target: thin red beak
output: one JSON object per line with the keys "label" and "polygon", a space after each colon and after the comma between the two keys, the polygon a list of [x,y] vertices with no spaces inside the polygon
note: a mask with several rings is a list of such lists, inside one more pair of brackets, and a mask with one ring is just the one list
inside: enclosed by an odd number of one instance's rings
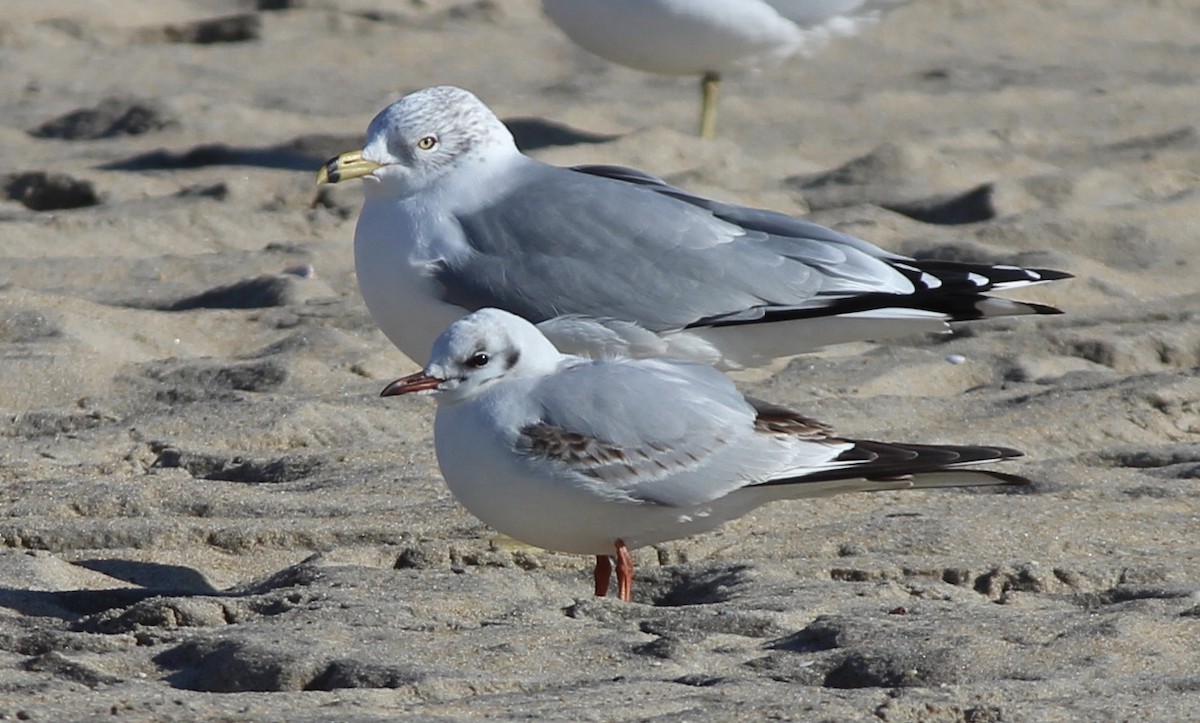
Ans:
{"label": "thin red beak", "polygon": [[382,391],[380,396],[387,397],[425,391],[435,390],[444,380],[428,375],[423,370],[396,380],[386,386]]}

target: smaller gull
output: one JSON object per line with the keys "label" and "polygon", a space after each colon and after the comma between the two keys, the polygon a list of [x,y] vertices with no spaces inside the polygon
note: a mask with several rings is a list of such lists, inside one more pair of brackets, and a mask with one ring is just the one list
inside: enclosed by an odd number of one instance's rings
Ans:
{"label": "smaller gull", "polygon": [[482,307],[502,308],[532,321],[564,352],[590,356],[618,354],[683,358],[729,369],[742,368],[848,341],[877,340],[947,330],[947,323],[1007,315],[1060,313],[1052,307],[991,296],[993,292],[1070,277],[1064,272],[1011,266],[914,259],[886,251],[856,237],[780,213],[720,202],[687,193],[641,171],[613,166],[556,167],[521,154],[504,124],[473,93],[442,85],[417,91],[388,106],[370,123],[364,148],[332,158],[320,171],[317,181],[333,183],[361,177],[366,197],[353,239],[358,288],[376,324],[403,353],[420,362],[440,332],[456,319]]}
{"label": "smaller gull", "polygon": [[549,550],[595,556],[595,595],[606,596],[612,572],[609,554],[614,554],[619,598],[630,601],[634,567],[628,550],[709,531],[771,501],[826,496],[847,492],[1029,483],[1017,475],[963,467],[1022,456],[1018,451],[1002,447],[901,444],[837,437],[829,426],[788,409],[742,395],[725,375],[705,365],[675,360],[614,358],[595,360],[561,354],[534,325],[508,312],[486,308],[457,320],[435,342],[430,363],[423,370],[388,384],[382,396],[432,392],[438,399],[434,440],[440,469],[456,500],[484,522],[516,540]]}
{"label": "smaller gull", "polygon": [[627,67],[659,74],[700,76],[702,96],[700,135],[708,139],[715,135],[716,95],[722,73],[782,60],[797,53],[809,54],[818,50],[831,38],[851,35],[889,10],[911,0],[542,0],[545,13],[575,43],[594,54]]}

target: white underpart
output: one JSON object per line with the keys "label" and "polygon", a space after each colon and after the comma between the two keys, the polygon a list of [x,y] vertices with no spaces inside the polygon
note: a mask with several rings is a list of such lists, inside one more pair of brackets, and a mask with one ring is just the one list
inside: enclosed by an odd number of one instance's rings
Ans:
{"label": "white underpart", "polygon": [[[470,211],[484,201],[491,178],[502,175],[511,163],[524,160],[508,138],[485,146],[471,157],[460,160],[463,168],[398,199],[396,184],[379,178],[387,170],[381,169],[363,180],[365,202],[354,234],[355,269],[359,287],[372,318],[390,341],[417,363],[423,363],[433,340],[468,310],[441,300],[442,291],[433,277],[437,262],[471,250],[458,228],[441,209],[451,206]],[[378,138],[375,146],[385,145]]]}

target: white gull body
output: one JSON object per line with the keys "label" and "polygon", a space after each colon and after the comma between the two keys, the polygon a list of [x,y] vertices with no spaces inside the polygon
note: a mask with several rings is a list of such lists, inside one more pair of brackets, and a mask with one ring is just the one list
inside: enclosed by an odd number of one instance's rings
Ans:
{"label": "white gull body", "polygon": [[544,13],[575,43],[594,54],[621,65],[658,74],[705,76],[701,135],[712,136],[715,129],[715,87],[722,73],[776,63],[798,53],[808,54],[817,51],[832,38],[851,35],[877,20],[881,13],[909,0],[543,0]]}
{"label": "white gull body", "polygon": [[792,411],[743,396],[723,374],[705,365],[661,359],[589,359],[561,354],[531,323],[501,310],[483,309],[458,320],[438,339],[425,370],[390,384],[383,395],[432,391],[439,401],[434,435],[439,465],[450,490],[468,510],[495,529],[522,542],[551,550],[599,556],[708,531],[767,502],[861,491],[1025,483],[1014,475],[959,467],[1019,456],[1019,452],[1001,447],[908,445],[839,438],[825,425]]}
{"label": "white gull body", "polygon": [[1061,272],[996,265],[919,261],[885,251],[863,240],[784,214],[718,202],[686,193],[640,171],[612,166],[553,167],[521,154],[503,123],[475,96],[459,88],[437,87],[411,93],[384,110],[371,122],[364,148],[332,159],[320,173],[322,182],[362,178],[366,196],[355,234],[355,261],[359,287],[374,320],[399,350],[420,362],[445,326],[471,310],[500,307],[535,322],[560,350],[587,355],[667,356],[700,361],[731,370],[843,342],[879,339],[947,329],[946,322],[1013,314],[1057,313],[1056,309],[989,296],[991,292],[1070,276]]}

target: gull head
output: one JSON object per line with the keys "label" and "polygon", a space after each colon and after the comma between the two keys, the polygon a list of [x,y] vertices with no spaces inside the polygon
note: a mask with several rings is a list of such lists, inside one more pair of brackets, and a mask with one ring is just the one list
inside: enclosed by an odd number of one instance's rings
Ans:
{"label": "gull head", "polygon": [[470,92],[453,86],[436,86],[410,93],[381,111],[370,123],[363,149],[344,153],[328,161],[318,173],[318,183],[335,183],[355,178],[363,178],[369,190],[376,185],[386,188],[389,195],[406,195],[426,188],[461,166],[486,163],[497,156],[513,155],[518,153],[511,134],[489,108]]}
{"label": "gull head", "polygon": [[382,391],[381,397],[414,393],[437,394],[440,403],[450,403],[470,399],[505,381],[543,376],[553,373],[564,357],[534,325],[522,318],[499,309],[485,308],[463,317],[451,325],[435,341],[430,361],[422,371],[394,381]]}

